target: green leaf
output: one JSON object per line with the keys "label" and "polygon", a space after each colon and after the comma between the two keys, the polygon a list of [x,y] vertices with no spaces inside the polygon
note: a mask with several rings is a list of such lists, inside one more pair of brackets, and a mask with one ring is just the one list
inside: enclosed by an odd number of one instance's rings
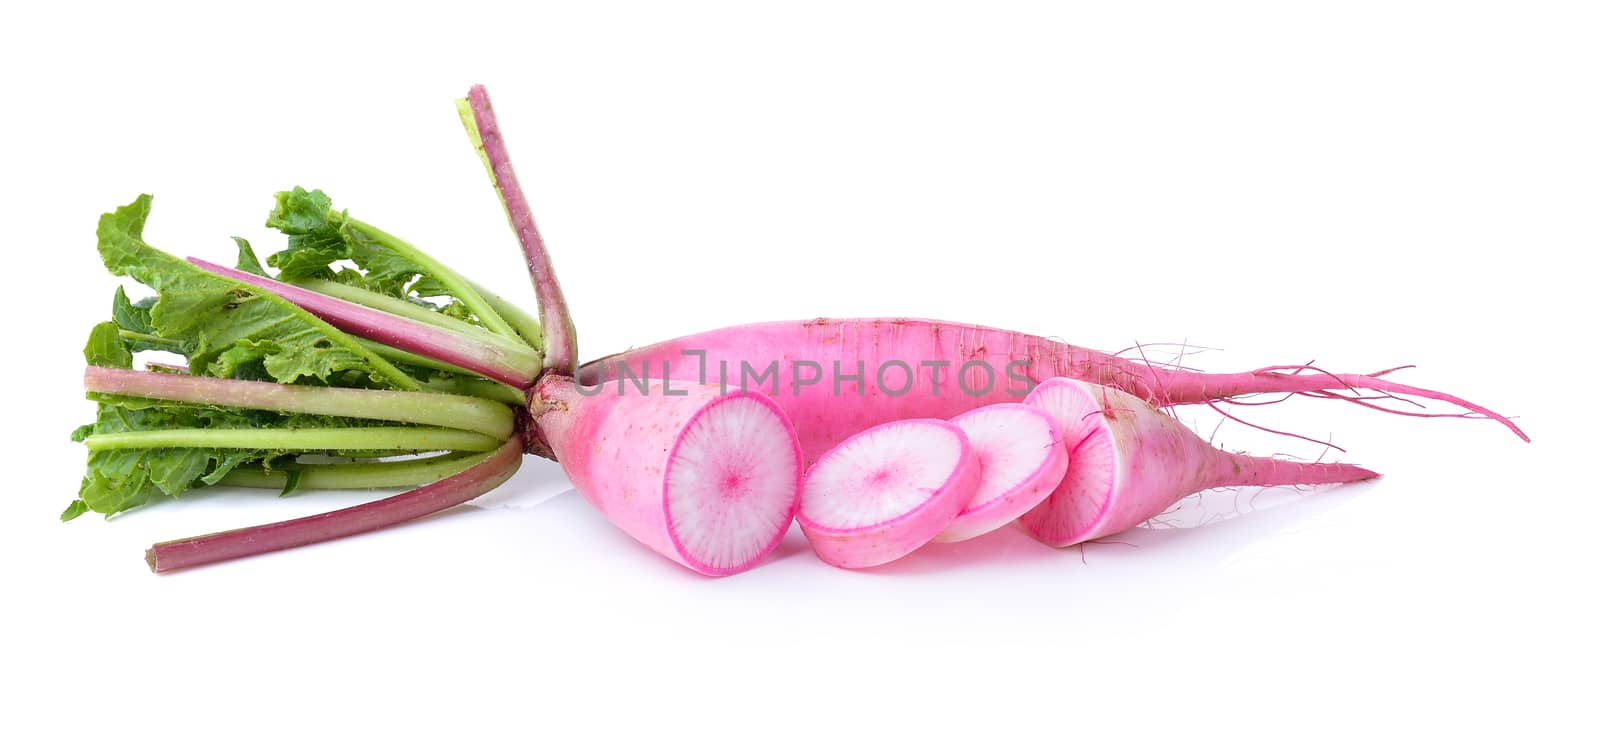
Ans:
{"label": "green leaf", "polygon": [[112,312],[112,319],[119,328],[144,334],[153,334],[153,329],[150,320],[150,309],[154,304],[156,299],[152,297],[145,298],[137,303],[131,303],[123,288],[119,286],[114,293]]}
{"label": "green leaf", "polygon": [[261,458],[256,452],[242,450],[223,452],[211,470],[199,479],[207,485],[214,485],[223,479],[232,470],[248,462]]}
{"label": "green leaf", "polygon": [[[352,370],[364,376],[371,384],[413,390],[419,385],[343,332],[270,293],[205,272],[144,242],[142,232],[151,207],[151,196],[142,195],[132,203],[102,217],[97,231],[99,252],[106,267],[115,274],[130,276],[159,293],[149,312],[146,333],[181,342],[192,373],[219,376],[237,376],[248,371],[283,383],[326,382],[339,373]],[[138,306],[122,303],[122,312],[134,323]]]}
{"label": "green leaf", "polygon": [[117,323],[106,321],[94,326],[84,349],[85,362],[91,366],[122,368],[132,368],[132,353],[122,338]]}
{"label": "green leaf", "polygon": [[[352,228],[347,213],[333,210],[331,200],[320,190],[307,191],[297,186],[291,191],[277,193],[275,207],[268,216],[267,225],[289,236],[288,248],[268,257],[268,264],[280,270],[279,279],[289,282],[317,279],[333,279],[395,297],[408,297],[407,286],[426,271],[414,261],[380,244],[362,232]],[[349,259],[364,271],[359,273],[332,268],[331,263]]]}
{"label": "green leaf", "polygon": [[261,276],[269,276],[267,272],[262,266],[250,244],[246,239],[235,236],[231,238],[236,244],[238,251],[238,256],[236,262],[236,269]]}
{"label": "green leaf", "polygon": [[[269,215],[267,225],[289,236],[288,248],[268,257],[267,263],[279,270],[279,279],[289,282],[330,280],[412,302],[483,328],[489,328],[450,287],[450,282],[463,283],[459,278],[448,279],[432,275],[423,261],[398,251],[376,238],[344,212],[334,210],[330,199],[320,190],[309,191],[296,187],[276,195],[276,205]],[[334,266],[341,261],[351,261],[357,268]],[[442,298],[443,307],[425,298]]]}
{"label": "green leaf", "polygon": [[285,483],[280,493],[279,497],[285,497],[290,495],[298,489],[304,474],[303,470],[289,470],[285,472]]}
{"label": "green leaf", "polygon": [[73,520],[88,511],[88,505],[83,499],[74,499],[60,515],[60,521],[65,522]]}

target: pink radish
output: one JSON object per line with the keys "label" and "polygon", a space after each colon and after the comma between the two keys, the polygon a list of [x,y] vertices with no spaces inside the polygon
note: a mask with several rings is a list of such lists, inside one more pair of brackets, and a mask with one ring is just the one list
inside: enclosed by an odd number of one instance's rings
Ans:
{"label": "pink radish", "polygon": [[979,465],[961,428],[941,420],[916,419],[887,423],[855,435],[822,456],[805,476],[798,521],[817,555],[830,564],[846,568],[869,568],[895,560],[927,543],[948,526],[976,492],[980,479]]}
{"label": "pink radish", "polygon": [[1021,516],[1047,497],[1061,481],[1069,466],[1066,447],[1049,415],[1037,408],[1022,404],[1003,403],[979,408],[950,419],[967,435],[980,468],[979,486],[965,508],[933,541],[954,542],[966,540],[999,528]]}
{"label": "pink radish", "polygon": [[548,376],[537,385],[529,402],[541,443],[557,459],[579,493],[622,530],[650,548],[698,572],[716,577],[751,568],[773,549],[789,527],[796,508],[801,475],[800,452],[794,431],[785,415],[768,397],[754,392],[719,392],[717,387],[677,382],[653,384],[647,391],[582,393],[569,378]]}
{"label": "pink radish", "polygon": [[[1453,396],[1386,380],[1395,369],[1364,375],[1333,374],[1306,365],[1270,367],[1234,374],[1206,374],[981,326],[914,319],[829,319],[744,325],[671,340],[579,366],[573,321],[484,90],[476,86],[457,108],[505,209],[535,286],[539,322],[474,285],[402,240],[334,210],[323,194],[298,189],[282,194],[269,222],[292,237],[274,280],[244,245],[238,271],[196,260],[189,266],[143,242],[149,195],[102,217],[97,244],[108,270],[145,282],[159,293],[149,309],[123,302],[84,350],[91,366],[113,365],[124,372],[89,371],[97,394],[130,393],[186,404],[292,408],[294,412],[473,429],[397,441],[399,428],[307,427],[270,442],[291,455],[368,451],[347,438],[391,437],[380,450],[412,451],[447,441],[464,452],[501,446],[492,455],[403,464],[404,475],[433,474],[441,462],[461,471],[429,486],[358,508],[161,546],[151,555],[156,569],[234,557],[370,530],[469,500],[508,476],[518,449],[558,459],[578,490],[628,535],[696,572],[723,576],[751,567],[774,548],[796,512],[819,557],[841,567],[868,567],[897,559],[930,540],[960,540],[992,529],[1019,514],[1024,528],[1050,544],[1065,545],[1126,529],[1194,491],[1221,485],[1337,483],[1377,476],[1356,466],[1298,464],[1218,452],[1153,407],[1279,393],[1343,400],[1388,412],[1381,399],[1431,398],[1466,409],[1468,414],[1401,412],[1410,416],[1491,418],[1527,439],[1507,418]],[[110,460],[104,451],[267,449],[249,428],[210,429],[185,425],[139,432],[76,432],[91,450],[91,478],[62,518],[141,504],[150,467],[137,456]],[[291,338],[321,367],[298,361],[273,383],[235,379],[192,386],[131,373],[133,347],[182,351],[193,374],[231,376]],[[156,486],[168,496],[195,485],[188,471],[231,462],[227,454],[190,453]],[[364,288],[377,266],[413,277],[395,298]],[[353,463],[341,478],[379,484],[398,477],[389,464]],[[478,325],[409,302],[438,290]],[[526,411],[428,396],[423,388],[527,406]],[[346,288],[326,275],[343,276],[342,255],[367,274]],[[234,312],[246,300],[280,321]],[[334,392],[343,386],[396,388],[397,392]],[[414,405],[430,409],[395,418],[394,407]]]}
{"label": "pink radish", "polygon": [[592,361],[581,367],[578,376],[585,384],[617,379],[621,372],[658,377],[669,368],[673,377],[752,388],[770,394],[795,422],[808,463],[843,439],[874,425],[907,418],[947,418],[989,404],[1021,401],[1038,382],[1060,375],[1125,390],[1158,406],[1221,402],[1251,394],[1280,393],[1346,400],[1380,410],[1384,408],[1355,394],[1355,389],[1443,401],[1468,410],[1472,415],[1400,412],[1415,416],[1468,416],[1495,419],[1526,440],[1523,432],[1503,416],[1450,395],[1396,383],[1375,375],[1325,374],[1307,366],[1286,366],[1233,374],[1211,374],[1175,369],[1026,334],[966,324],[916,319],[822,319],[748,324],[681,337]]}
{"label": "pink radish", "polygon": [[1071,463],[1064,479],[1048,498],[1019,519],[1023,529],[1042,542],[1055,546],[1066,546],[1124,531],[1156,515],[1187,495],[1211,488],[1227,486],[1307,485],[1350,482],[1374,478],[1379,474],[1350,464],[1302,463],[1224,452],[1214,448],[1185,426],[1136,397],[1119,390],[1066,378],[1054,378],[1041,383],[1027,398],[1026,403],[1044,410],[1055,422],[1069,451]]}

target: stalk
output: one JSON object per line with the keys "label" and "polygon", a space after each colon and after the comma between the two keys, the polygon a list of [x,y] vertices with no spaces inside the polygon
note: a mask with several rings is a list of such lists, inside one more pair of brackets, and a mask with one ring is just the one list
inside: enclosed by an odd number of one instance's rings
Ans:
{"label": "stalk", "polygon": [[468,282],[517,330],[522,340],[534,348],[542,351],[544,343],[542,326],[537,320],[519,307],[504,298],[469,280]]}
{"label": "stalk", "polygon": [[91,366],[84,373],[84,388],[90,392],[133,396],[208,405],[402,422],[443,427],[479,433],[501,441],[510,436],[514,427],[512,410],[499,403],[454,394],[306,386],[159,373]]}
{"label": "stalk", "polygon": [[[351,347],[361,349],[358,341],[349,337],[346,330],[333,323],[328,319],[319,317],[315,311],[284,296],[277,292],[274,300],[286,301],[289,311],[314,326],[321,327],[324,334]],[[271,290],[272,285],[288,288],[293,287],[259,275],[218,265],[189,257],[188,263],[214,276],[235,281],[261,289]],[[362,350],[367,353],[364,357],[375,373],[393,387],[403,390],[414,391],[421,388],[421,384],[386,360],[368,350]]]}
{"label": "stalk", "polygon": [[420,384],[428,390],[492,400],[512,406],[526,406],[526,398],[521,389],[497,381],[483,380],[477,373],[430,358],[369,340],[362,339],[362,344],[387,360],[454,374],[451,378],[435,380],[419,380]]}
{"label": "stalk", "polygon": [[181,347],[181,341],[151,335],[118,328],[118,334],[123,339],[133,341],[139,341],[169,347]]}
{"label": "stalk", "polygon": [[514,339],[518,338],[517,333],[479,293],[464,279],[429,255],[421,251],[407,242],[371,225],[352,218],[346,218],[348,227],[365,235],[375,242],[409,259],[447,290],[449,294],[459,299],[491,332]]}
{"label": "stalk", "polygon": [[520,243],[536,293],[540,318],[544,333],[544,368],[570,375],[577,360],[576,337],[575,330],[549,255],[535,223],[528,203],[514,172],[506,146],[485,88],[478,85],[471,88],[466,99],[457,101],[457,109],[475,149],[483,160],[507,214],[508,220]]}
{"label": "stalk", "polygon": [[424,381],[423,384],[428,390],[444,394],[450,394],[485,399],[516,407],[525,407],[527,403],[526,395],[519,389],[497,382],[474,377],[464,377],[455,377]]}
{"label": "stalk", "polygon": [[83,441],[90,452],[125,449],[184,448],[307,451],[385,451],[408,452],[453,451],[490,451],[500,445],[502,440],[478,433],[444,428],[384,427],[373,427],[201,429],[188,428],[136,431],[90,435]]}
{"label": "stalk", "polygon": [[482,338],[501,339],[486,330],[461,320],[398,298],[342,283],[325,280],[307,280],[288,284],[315,292],[355,303],[467,336],[476,336]]}
{"label": "stalk", "polygon": [[[481,453],[453,454],[393,461],[361,462],[334,464],[297,464],[292,470],[298,474],[297,487],[303,489],[356,489],[401,487],[431,483],[461,471],[483,459]],[[231,471],[217,483],[222,485],[282,490],[288,483],[291,469],[281,468],[269,470],[257,467],[240,467]]]}
{"label": "stalk", "polygon": [[345,509],[297,519],[186,539],[159,543],[147,550],[146,559],[152,570],[159,573],[220,561],[245,557],[353,535],[397,524],[461,504],[484,494],[508,480],[520,466],[521,442],[514,438],[468,468],[444,479],[388,498]]}
{"label": "stalk", "polygon": [[473,339],[426,324],[267,278],[224,267],[191,257],[188,262],[209,272],[268,291],[320,318],[342,331],[436,359],[513,386],[526,387],[538,374],[542,366],[538,353],[518,342],[503,339],[487,340]]}

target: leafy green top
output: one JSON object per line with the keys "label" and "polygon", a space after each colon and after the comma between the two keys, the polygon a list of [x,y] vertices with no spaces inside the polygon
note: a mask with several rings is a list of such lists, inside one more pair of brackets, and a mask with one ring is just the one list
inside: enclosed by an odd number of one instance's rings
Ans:
{"label": "leafy green top", "polygon": [[225,378],[252,378],[287,383],[332,382],[336,375],[341,383],[414,390],[419,383],[346,334],[276,296],[203,271],[146,243],[142,236],[152,197],[144,194],[130,204],[102,216],[97,233],[99,251],[106,268],[116,274],[131,277],[157,291],[156,300],[130,304],[122,294],[114,304],[114,316],[128,330],[170,342],[144,344],[178,348],[188,359],[191,372]]}

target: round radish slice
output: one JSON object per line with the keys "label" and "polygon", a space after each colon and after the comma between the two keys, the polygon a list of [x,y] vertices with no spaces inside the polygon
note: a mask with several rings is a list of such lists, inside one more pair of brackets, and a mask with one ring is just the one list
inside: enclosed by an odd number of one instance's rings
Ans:
{"label": "round radish slice", "polygon": [[1064,546],[1082,541],[1104,512],[1114,486],[1118,460],[1112,436],[1100,415],[1105,406],[1087,390],[1088,386],[1064,379],[1049,379],[1038,386],[1024,399],[1024,404],[1044,411],[1052,419],[1069,454],[1070,466],[1065,476],[1045,500],[1021,517],[1020,523],[1026,531],[1047,544]]}
{"label": "round radish slice", "polygon": [[975,409],[951,419],[968,437],[981,474],[978,488],[964,509],[933,541],[954,542],[969,539],[996,529],[1018,518],[1045,499],[1061,482],[1068,469],[1068,452],[1050,416],[1040,408],[1016,403],[1002,403]]}
{"label": "round radish slice", "polygon": [[924,545],[945,529],[971,498],[980,481],[979,468],[968,439],[959,427],[939,419],[910,419],[880,425],[853,436],[821,456],[807,474],[802,489],[798,520],[815,553],[827,563],[846,568],[864,568],[891,562]]}

